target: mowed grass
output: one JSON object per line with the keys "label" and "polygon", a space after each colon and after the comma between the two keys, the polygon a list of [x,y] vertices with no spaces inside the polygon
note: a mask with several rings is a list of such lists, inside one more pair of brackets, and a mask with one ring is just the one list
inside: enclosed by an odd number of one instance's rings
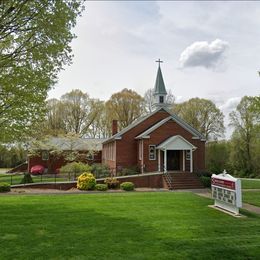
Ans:
{"label": "mowed grass", "polygon": [[242,195],[242,198],[243,202],[244,202],[260,207],[260,191],[244,191]]}
{"label": "mowed grass", "polygon": [[131,192],[130,193],[104,194],[54,195],[19,196],[5,195],[0,196],[0,235],[1,259],[257,259],[260,254],[260,217],[249,213],[247,218],[235,218],[208,207],[213,201],[188,192],[149,192],[145,193]]}
{"label": "mowed grass", "polygon": [[260,179],[255,179],[257,180],[251,179],[241,179],[241,185],[242,189],[260,189]]}

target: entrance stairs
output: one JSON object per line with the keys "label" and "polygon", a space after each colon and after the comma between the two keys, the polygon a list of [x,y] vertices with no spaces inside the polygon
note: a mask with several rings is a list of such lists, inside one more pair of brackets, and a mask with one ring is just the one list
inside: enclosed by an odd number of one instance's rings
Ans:
{"label": "entrance stairs", "polygon": [[185,172],[166,172],[168,173],[164,173],[163,176],[164,186],[166,186],[169,190],[184,189],[199,189],[204,188],[204,187],[199,178],[195,173]]}

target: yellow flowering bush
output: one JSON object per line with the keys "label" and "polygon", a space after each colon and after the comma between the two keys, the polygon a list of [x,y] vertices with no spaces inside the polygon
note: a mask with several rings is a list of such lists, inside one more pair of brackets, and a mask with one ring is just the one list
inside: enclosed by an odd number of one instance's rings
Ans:
{"label": "yellow flowering bush", "polygon": [[77,188],[81,190],[91,190],[95,189],[96,181],[95,177],[89,172],[85,172],[83,173],[78,177],[77,184]]}

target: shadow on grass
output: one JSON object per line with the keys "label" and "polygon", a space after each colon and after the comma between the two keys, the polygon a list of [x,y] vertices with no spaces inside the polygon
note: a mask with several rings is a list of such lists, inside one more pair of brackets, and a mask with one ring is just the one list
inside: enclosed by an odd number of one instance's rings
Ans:
{"label": "shadow on grass", "polygon": [[[192,196],[188,194],[181,195],[167,194],[131,195],[69,196],[53,196],[31,197],[27,196],[2,198],[1,202],[0,221],[0,231],[1,259],[253,259],[260,254],[259,246],[259,217],[245,220],[238,220],[215,211],[207,207],[209,200]],[[176,196],[180,198],[187,197],[179,206],[177,202],[173,203]],[[191,209],[191,204],[198,205]],[[136,197],[135,201],[130,197]]]}

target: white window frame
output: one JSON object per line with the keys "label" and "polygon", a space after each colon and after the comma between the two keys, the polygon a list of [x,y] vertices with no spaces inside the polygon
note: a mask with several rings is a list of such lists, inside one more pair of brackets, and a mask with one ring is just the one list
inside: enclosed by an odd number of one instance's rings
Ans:
{"label": "white window frame", "polygon": [[48,161],[49,159],[49,151],[47,150],[43,150],[41,153],[41,159],[44,161]]}
{"label": "white window frame", "polygon": [[[156,145],[149,145],[149,160],[156,160]],[[151,153],[150,149],[153,148],[154,148],[154,158],[151,158]]]}

